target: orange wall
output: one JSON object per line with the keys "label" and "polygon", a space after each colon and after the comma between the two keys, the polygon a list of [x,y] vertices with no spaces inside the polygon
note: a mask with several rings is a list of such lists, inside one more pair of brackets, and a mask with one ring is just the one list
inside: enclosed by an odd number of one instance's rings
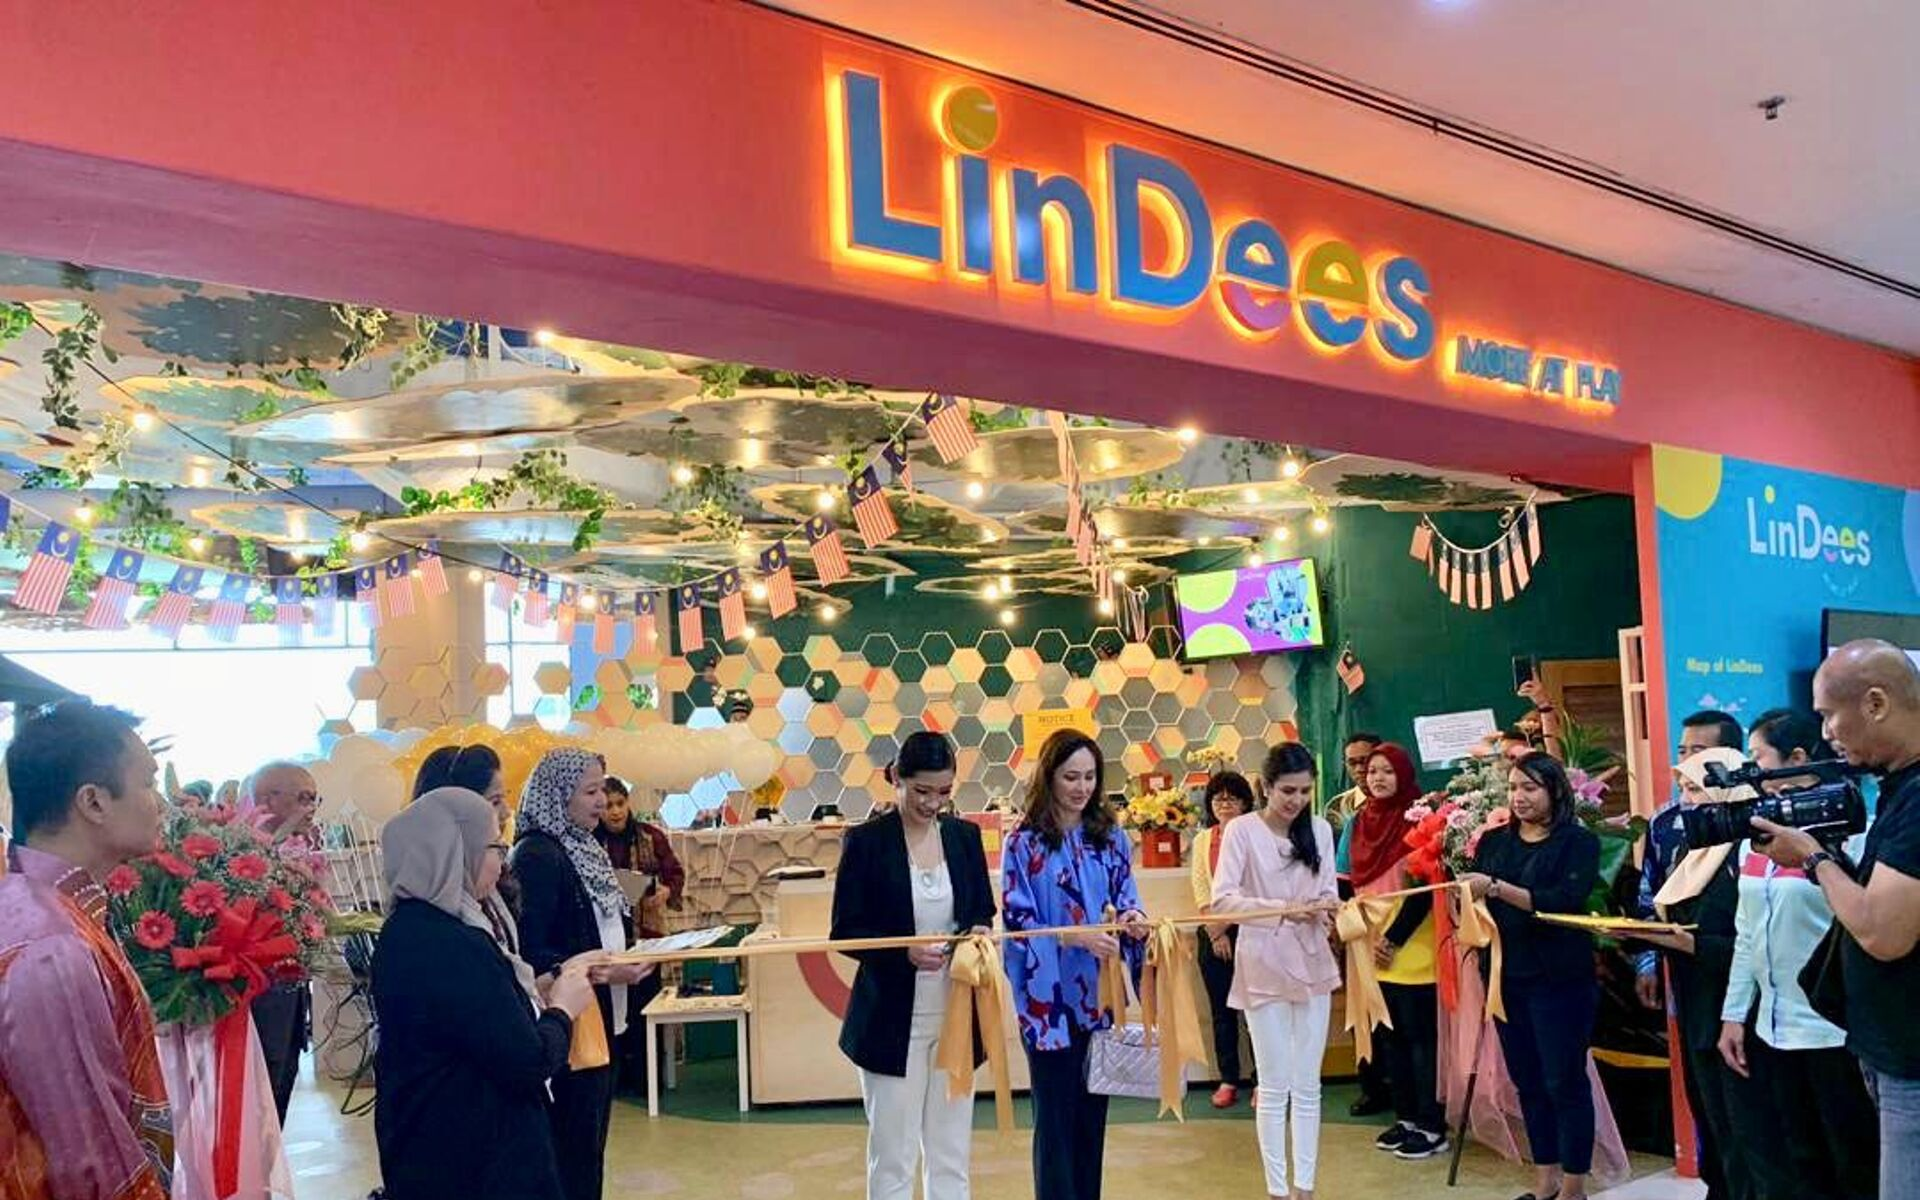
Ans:
{"label": "orange wall", "polygon": [[[0,248],[526,325],[916,386],[930,386],[1333,447],[1359,447],[1452,465],[1513,469],[1628,490],[1633,447],[1660,441],[1896,484],[1920,484],[1920,373],[1912,360],[1640,279],[1282,168],[737,2],[529,4],[493,0],[349,1],[323,6],[206,0],[192,18],[100,0],[68,0],[0,15],[0,75],[10,82],[0,125]],[[824,82],[833,64],[880,74],[896,149],[889,182],[900,209],[938,210],[938,174],[928,112],[936,90],[959,79],[981,81],[999,101],[1003,130],[994,158],[1085,174],[1089,156],[1114,139],[1178,160],[1200,181],[1216,215],[1263,215],[1296,246],[1318,232],[1415,257],[1431,276],[1442,341],[1458,328],[1565,347],[1624,370],[1624,404],[1607,417],[1441,382],[1436,362],[1394,371],[1357,350],[1333,358],[1308,351],[1292,329],[1261,345],[1234,337],[1206,302],[1172,322],[1141,322],[1013,283],[959,284],[857,270],[830,259]],[[1850,441],[1833,431],[1848,424],[1877,434]]]}

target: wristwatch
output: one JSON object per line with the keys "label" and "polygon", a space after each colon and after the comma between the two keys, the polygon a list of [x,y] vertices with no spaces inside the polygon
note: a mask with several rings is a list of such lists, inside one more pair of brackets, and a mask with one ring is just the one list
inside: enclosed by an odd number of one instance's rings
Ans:
{"label": "wristwatch", "polygon": [[1823,849],[1815,852],[1807,857],[1802,864],[1802,869],[1808,880],[1817,882],[1817,869],[1824,862],[1837,862],[1835,855]]}

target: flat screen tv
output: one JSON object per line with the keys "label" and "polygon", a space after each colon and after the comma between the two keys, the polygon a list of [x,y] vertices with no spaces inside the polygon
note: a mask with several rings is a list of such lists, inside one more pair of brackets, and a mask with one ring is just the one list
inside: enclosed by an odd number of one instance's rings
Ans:
{"label": "flat screen tv", "polygon": [[1879,638],[1902,648],[1915,663],[1920,665],[1920,615],[1864,612],[1829,608],[1823,612],[1823,657],[1847,642],[1863,638]]}
{"label": "flat screen tv", "polygon": [[1174,580],[1174,594],[1187,659],[1204,659],[1323,646],[1325,637],[1314,560],[1301,558],[1252,567],[1177,576]]}

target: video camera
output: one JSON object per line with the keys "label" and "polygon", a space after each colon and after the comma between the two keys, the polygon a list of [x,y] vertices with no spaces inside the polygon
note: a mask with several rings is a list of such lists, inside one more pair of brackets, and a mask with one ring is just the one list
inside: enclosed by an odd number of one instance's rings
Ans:
{"label": "video camera", "polygon": [[[1698,805],[1682,809],[1681,818],[1687,846],[1697,848],[1732,843],[1751,836],[1757,844],[1764,844],[1768,837],[1753,830],[1750,822],[1757,817],[1779,825],[1805,830],[1830,849],[1836,850],[1852,835],[1866,830],[1867,818],[1865,799],[1854,778],[1866,770],[1834,758],[1768,770],[1750,762],[1730,770],[1718,762],[1705,766],[1705,786],[1722,789],[1746,785],[1761,793],[1755,798],[1720,804]],[[1768,795],[1761,786],[1766,782],[1815,776],[1817,783]]]}

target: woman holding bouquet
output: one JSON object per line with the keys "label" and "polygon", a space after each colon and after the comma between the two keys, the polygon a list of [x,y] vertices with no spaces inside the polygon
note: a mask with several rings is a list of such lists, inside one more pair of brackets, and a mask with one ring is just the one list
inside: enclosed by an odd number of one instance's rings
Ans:
{"label": "woman holding bouquet", "polygon": [[1546,752],[1534,751],[1517,760],[1509,772],[1508,793],[1512,822],[1484,833],[1474,854],[1476,872],[1462,876],[1476,899],[1487,898],[1503,947],[1502,985],[1507,1019],[1496,1024],[1506,1067],[1517,1091],[1536,1177],[1534,1189],[1520,1200],[1584,1200],[1594,1154],[1596,1109],[1586,1069],[1599,994],[1592,944],[1585,931],[1540,922],[1535,913],[1582,913],[1598,877],[1599,839],[1575,818],[1575,794],[1564,767]]}
{"label": "woman holding bouquet", "polygon": [[[1212,911],[1225,914],[1298,907],[1314,909],[1297,917],[1249,919],[1239,926],[1229,1004],[1245,1013],[1253,1040],[1259,1084],[1256,1124],[1270,1197],[1310,1200],[1315,1186],[1321,1095],[1320,1070],[1328,1035],[1331,999],[1340,977],[1328,937],[1329,915],[1338,903],[1332,832],[1328,822],[1314,815],[1315,765],[1311,752],[1295,742],[1273,747],[1261,771],[1268,805],[1259,813],[1218,827],[1224,838],[1210,896]],[[1289,1123],[1292,1137],[1291,1181],[1287,1150]]]}

